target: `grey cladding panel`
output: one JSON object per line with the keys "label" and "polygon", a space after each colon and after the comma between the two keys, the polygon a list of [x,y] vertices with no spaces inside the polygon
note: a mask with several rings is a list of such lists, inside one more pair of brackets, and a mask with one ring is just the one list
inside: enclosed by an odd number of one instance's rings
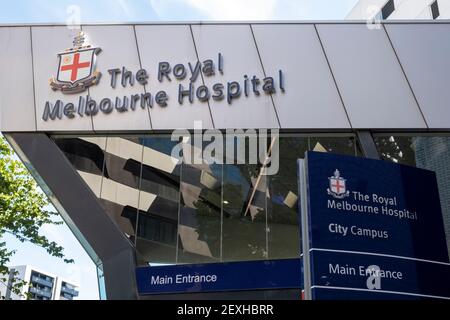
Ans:
{"label": "grey cladding panel", "polygon": [[[142,67],[148,71],[150,75],[148,80],[147,91],[151,91],[154,96],[160,90],[165,90],[169,98],[166,107],[162,107],[156,104],[150,111],[152,121],[153,129],[177,129],[194,128],[194,122],[201,122],[203,128],[211,128],[213,127],[208,105],[206,102],[201,102],[196,99],[191,104],[186,97],[181,105],[178,102],[178,95],[179,85],[182,85],[184,89],[189,87],[189,76],[182,80],[177,80],[170,74],[171,81],[165,78],[158,82],[158,66],[160,62],[168,62],[172,68],[177,64],[182,64],[188,69],[188,63],[195,65],[197,59],[194,45],[190,29],[188,25],[174,25],[170,26],[136,26],[136,33],[141,59]],[[199,76],[194,83],[195,89],[202,84],[202,80]]]}
{"label": "grey cladding panel", "polygon": [[315,30],[314,25],[252,25],[256,41],[265,71],[267,75],[277,76],[280,69],[283,71],[284,93],[278,88],[273,97],[282,128],[350,128],[350,126],[324,54]]}
{"label": "grey cladding panel", "polygon": [[34,98],[33,83],[31,46],[30,31],[29,27],[14,27],[9,28],[0,28],[0,123],[2,131],[35,131],[36,127],[34,105]]}
{"label": "grey cladding panel", "polygon": [[353,128],[371,128],[375,129],[384,128],[426,128],[426,125],[393,50],[383,28],[371,30],[364,24],[324,24],[317,26],[318,31],[335,77]]}
{"label": "grey cladding panel", "polygon": [[450,80],[450,25],[446,24],[419,24],[421,25],[408,24],[404,25],[397,24],[393,25],[386,25],[386,29],[397,53],[424,115],[430,128],[442,129],[446,129],[450,128],[450,92],[449,88]]}
{"label": "grey cladding panel", "polygon": [[[261,79],[264,75],[257,51],[249,25],[192,25],[194,38],[200,62],[209,59],[215,59],[220,52],[223,57],[223,74],[218,72],[212,76],[205,76],[205,82],[208,87],[212,88],[215,83],[223,83],[226,91],[228,82],[237,81],[243,86],[244,77],[246,73],[250,78],[254,75]],[[217,129],[236,128],[278,128],[279,126],[275,110],[269,95],[262,93],[258,96],[251,93],[246,98],[241,87],[241,95],[228,104],[227,99],[217,100],[210,99],[211,110],[215,125]]]}
{"label": "grey cladding panel", "polygon": [[[137,47],[133,27],[131,26],[89,26],[83,28],[93,46],[97,46],[102,49],[97,60],[97,68],[103,73],[101,81],[97,85],[89,87],[89,92],[92,98],[98,101],[106,97],[112,99],[117,96],[121,99],[121,103],[124,103],[123,98],[125,96],[129,99],[129,95],[144,94],[144,87],[135,80],[132,86],[126,81],[126,87],[121,85],[121,77],[117,76],[118,80],[114,89],[111,86],[111,76],[107,71],[114,68],[121,69],[125,67],[127,71],[135,72],[140,69]],[[137,130],[151,130],[148,106],[141,107],[139,102],[134,111],[129,105],[131,101],[128,100],[128,107],[127,111],[121,113],[116,111],[106,114],[99,112],[93,119],[93,126],[95,131],[104,130],[128,130],[132,129]]]}
{"label": "grey cladding panel", "polygon": [[[58,54],[71,47],[73,39],[78,31],[62,26],[0,27],[0,69],[0,123],[2,131],[91,132],[95,130],[116,131],[139,131],[193,128],[195,121],[201,121],[203,128],[245,128],[328,129],[433,129],[448,130],[450,126],[450,92],[447,88],[450,79],[450,52],[450,23],[386,23],[382,29],[369,30],[365,23],[316,23],[317,34],[312,23],[259,23],[221,24],[197,24],[93,26],[82,26],[93,45],[103,48],[97,59],[97,70],[104,74],[100,82],[82,93],[66,94],[50,89],[49,79],[58,73]],[[66,118],[44,121],[42,117],[46,102],[63,101],[65,106],[78,105],[79,98],[91,94],[94,99],[123,97],[143,92],[143,85],[110,89],[108,69],[124,66],[135,73],[142,65],[149,73],[146,90],[154,95],[161,90],[167,92],[169,98],[167,107],[154,104],[151,109],[122,113],[98,114],[94,117],[81,114],[72,119]],[[190,79],[157,81],[158,62],[167,61],[173,67],[178,63],[187,64],[212,59],[216,65],[219,52],[223,58],[223,73],[216,71],[214,75],[199,77],[193,83],[194,91],[204,82],[211,92],[214,84],[220,83],[227,87],[227,82],[238,81],[243,87],[245,75],[261,78],[265,75],[274,77],[276,91],[271,97],[263,92],[258,96],[253,93],[250,85],[248,97],[243,92],[229,104],[226,99],[203,102],[196,98],[191,104],[186,96],[182,105],[178,103],[178,88],[181,83],[186,90]],[[285,93],[278,86],[278,72],[283,70]],[[125,45],[116,47],[116,41]]]}

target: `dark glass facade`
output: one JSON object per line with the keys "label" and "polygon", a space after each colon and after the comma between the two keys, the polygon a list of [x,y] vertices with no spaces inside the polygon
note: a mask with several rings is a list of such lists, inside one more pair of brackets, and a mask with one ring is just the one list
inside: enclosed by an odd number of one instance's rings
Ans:
{"label": "dark glass facade", "polygon": [[374,137],[381,158],[385,160],[417,167],[433,171],[435,171],[438,185],[445,230],[447,239],[447,247],[450,248],[450,136],[437,134],[429,135],[399,134],[379,134]]}
{"label": "dark glass facade", "polygon": [[[203,143],[200,148],[187,137],[177,141],[171,141],[171,135],[119,136],[54,136],[53,139],[97,197],[108,215],[135,246],[139,264],[177,264],[276,259],[299,257],[301,252],[297,204],[298,200],[297,167],[296,162],[309,150],[360,156],[361,152],[355,137],[351,134],[312,134],[279,134],[279,139],[268,138],[266,143],[258,146],[258,151],[278,153],[278,169],[275,174],[263,175],[264,158],[250,163],[239,158],[237,150],[245,140],[236,141],[234,156],[227,153],[215,155],[223,161],[213,164],[184,162],[172,155],[173,148],[181,145],[181,153],[185,158],[188,153],[195,155],[208,149],[208,143]],[[243,149],[247,155],[253,152],[248,142],[243,144]]]}

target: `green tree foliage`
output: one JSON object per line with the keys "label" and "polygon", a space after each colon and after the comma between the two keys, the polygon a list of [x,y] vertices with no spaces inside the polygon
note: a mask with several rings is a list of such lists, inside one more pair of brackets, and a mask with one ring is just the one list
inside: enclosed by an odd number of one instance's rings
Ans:
{"label": "green tree foliage", "polygon": [[[65,262],[72,263],[72,259],[66,259],[61,246],[47,238],[39,232],[41,227],[46,224],[51,224],[55,225],[63,223],[54,219],[58,216],[58,213],[48,210],[51,207],[45,195],[37,185],[35,181],[22,163],[17,158],[4,138],[0,136],[0,238],[6,233],[13,235],[21,242],[28,241],[46,250],[50,255],[64,259]],[[0,286],[8,286],[9,270],[7,266],[15,250],[9,250],[6,242],[0,242]],[[12,286],[10,288],[12,292],[19,293],[21,286],[25,284],[17,279],[17,274],[13,274]]]}

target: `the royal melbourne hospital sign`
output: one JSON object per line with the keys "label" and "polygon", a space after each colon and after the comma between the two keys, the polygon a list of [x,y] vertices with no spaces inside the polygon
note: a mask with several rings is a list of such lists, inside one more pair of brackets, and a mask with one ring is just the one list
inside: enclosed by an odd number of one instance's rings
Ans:
{"label": "the royal melbourne hospital sign", "polygon": [[[243,74],[242,79],[220,83],[216,83],[210,88],[203,84],[195,85],[204,77],[212,77],[224,74],[224,65],[222,53],[217,53],[217,60],[207,59],[203,61],[189,62],[185,65],[180,63],[159,62],[153,69],[153,73],[145,69],[133,70],[128,70],[126,66],[104,70],[103,74],[112,89],[117,86],[128,87],[147,85],[149,76],[156,77],[159,82],[189,79],[189,84],[185,87],[179,83],[177,97],[171,97],[163,90],[154,93],[150,91],[140,94],[132,94],[128,96],[105,97],[97,101],[88,96],[79,98],[78,103],[65,103],[60,99],[54,102],[46,101],[42,117],[43,121],[59,119],[63,117],[72,118],[76,116],[93,116],[100,112],[107,114],[114,111],[121,112],[133,111],[137,108],[152,108],[154,103],[163,108],[168,107],[170,100],[176,100],[180,106],[186,101],[191,104],[195,99],[206,104],[209,99],[218,100],[225,100],[229,104],[240,96],[259,95],[263,94],[268,95],[274,94],[278,91],[285,93],[282,70],[277,71],[277,80],[270,76],[260,79],[255,75]],[[59,62],[56,79],[51,77],[50,85],[53,90],[59,90],[63,93],[70,94],[83,92],[89,87],[96,84],[100,81],[102,74],[96,67],[97,55],[101,52],[101,48],[84,45],[86,35],[81,31],[73,41],[74,47],[58,54]]]}

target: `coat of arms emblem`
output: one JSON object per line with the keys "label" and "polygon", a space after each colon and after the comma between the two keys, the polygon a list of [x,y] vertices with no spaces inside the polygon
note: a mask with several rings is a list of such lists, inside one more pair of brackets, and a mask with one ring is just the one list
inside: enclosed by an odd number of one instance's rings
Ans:
{"label": "coat of arms emblem", "polygon": [[64,93],[78,93],[83,91],[88,87],[99,82],[101,73],[95,70],[95,61],[96,55],[102,50],[98,47],[93,47],[90,45],[84,45],[85,39],[85,34],[81,31],[74,39],[72,48],[66,49],[66,51],[58,54],[59,60],[58,72],[56,79],[53,76],[50,80],[50,85],[53,90],[60,90]]}
{"label": "coat of arms emblem", "polygon": [[348,196],[349,196],[349,192],[346,188],[346,179],[340,176],[340,173],[338,169],[336,169],[333,176],[329,177],[329,188],[327,189],[327,193],[335,198],[340,199],[342,199]]}

